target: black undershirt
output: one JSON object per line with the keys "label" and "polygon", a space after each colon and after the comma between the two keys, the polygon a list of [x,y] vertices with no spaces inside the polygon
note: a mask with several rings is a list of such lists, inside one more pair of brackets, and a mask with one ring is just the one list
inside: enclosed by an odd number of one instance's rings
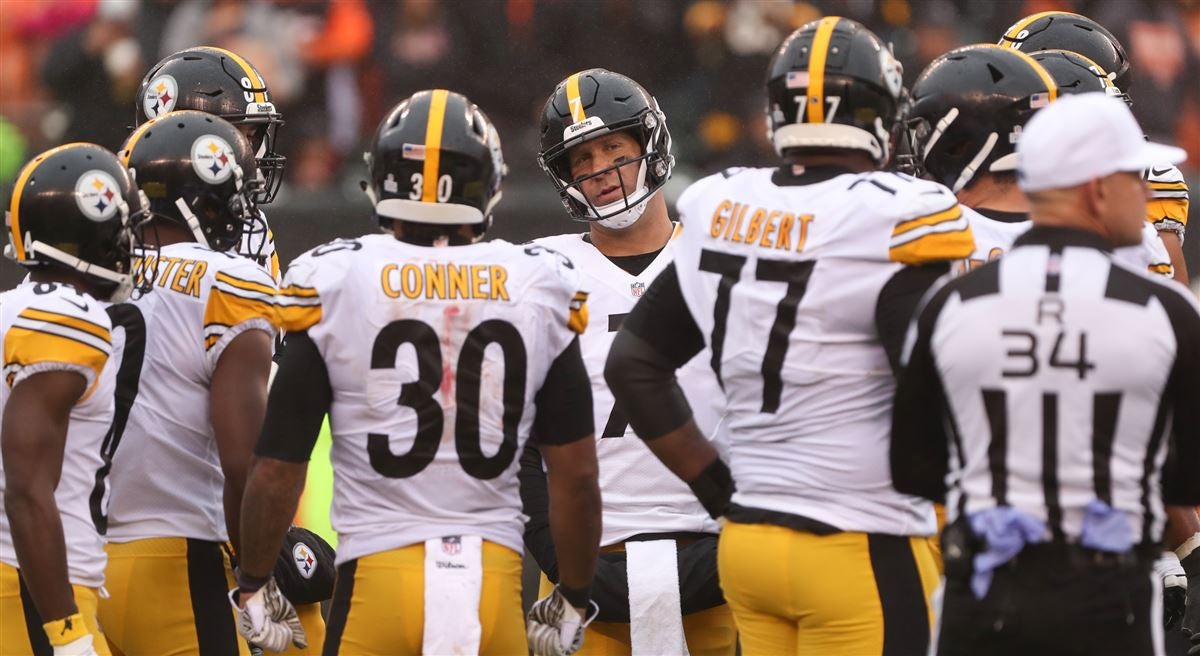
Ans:
{"label": "black undershirt", "polygon": [[970,208],[978,213],[990,219],[1005,223],[1019,223],[1029,220],[1029,214],[1022,212],[1014,212],[1004,211],[987,208]]}
{"label": "black undershirt", "polygon": [[[658,249],[647,253],[627,256],[611,256],[605,255],[610,261],[630,275],[637,276],[641,274],[658,256],[662,252],[663,248]],[[590,244],[594,243],[586,233],[583,237],[584,241]]]}

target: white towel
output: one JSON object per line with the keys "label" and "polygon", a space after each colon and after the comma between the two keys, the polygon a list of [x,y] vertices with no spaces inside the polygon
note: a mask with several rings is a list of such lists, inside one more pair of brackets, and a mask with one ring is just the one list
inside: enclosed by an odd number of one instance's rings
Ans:
{"label": "white towel", "polygon": [[625,543],[629,589],[631,647],[633,655],[687,655],[688,651],[683,628],[678,573],[677,552],[675,540],[655,540],[651,541],[634,541]]}
{"label": "white towel", "polygon": [[472,655],[479,653],[481,637],[479,613],[482,583],[482,537],[465,535],[436,538],[425,541],[425,568],[423,654]]}

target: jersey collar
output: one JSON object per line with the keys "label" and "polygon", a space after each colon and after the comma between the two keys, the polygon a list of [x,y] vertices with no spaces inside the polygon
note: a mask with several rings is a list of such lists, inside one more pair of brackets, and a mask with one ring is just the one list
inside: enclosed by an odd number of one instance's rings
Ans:
{"label": "jersey collar", "polygon": [[1112,247],[1099,235],[1093,232],[1070,228],[1039,226],[1035,226],[1015,240],[1014,246],[1037,245],[1044,245],[1061,248],[1068,246],[1091,248],[1104,251],[1111,251]]}

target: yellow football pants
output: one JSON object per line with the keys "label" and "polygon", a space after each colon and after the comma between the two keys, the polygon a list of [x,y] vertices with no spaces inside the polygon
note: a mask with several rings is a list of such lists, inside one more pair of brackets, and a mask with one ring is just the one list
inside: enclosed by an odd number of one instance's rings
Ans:
{"label": "yellow football pants", "polygon": [[[730,607],[726,604],[720,606],[683,616],[683,627],[689,653],[693,656],[734,656],[736,649],[737,633]],[[630,629],[629,623],[609,622],[594,622],[586,629],[582,647],[576,654],[580,656],[632,656]],[[547,596],[555,587],[542,572],[540,579],[539,598]]]}
{"label": "yellow football pants", "polygon": [[[17,569],[5,564],[0,564],[0,656],[31,656],[35,654],[50,654],[53,650],[43,629],[43,619],[39,617]],[[73,585],[74,598],[79,612],[82,616],[89,632],[93,637],[94,649],[102,656],[110,656],[105,637],[100,630],[97,618],[97,589]]]}
{"label": "yellow football pants", "polygon": [[722,588],[733,612],[745,656],[785,655],[903,656],[926,653],[934,618],[928,601],[939,580],[928,538],[849,533],[820,536],[773,525],[726,522],[719,541],[718,558]]}
{"label": "yellow football pants", "polygon": [[[421,543],[364,557],[342,564],[339,568],[323,654],[327,656],[395,656],[421,653],[424,629],[425,545]],[[506,656],[524,656],[528,653],[521,599],[521,555],[506,547],[484,540],[482,553],[483,575],[479,614],[482,631],[479,653]]]}

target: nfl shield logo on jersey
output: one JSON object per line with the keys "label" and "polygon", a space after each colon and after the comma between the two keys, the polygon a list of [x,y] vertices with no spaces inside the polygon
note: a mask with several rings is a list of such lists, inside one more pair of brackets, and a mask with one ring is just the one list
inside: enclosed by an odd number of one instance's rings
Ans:
{"label": "nfl shield logo on jersey", "polygon": [[631,285],[631,292],[632,296],[636,297],[640,297],[644,294],[646,287],[645,283],[641,282],[632,282]]}
{"label": "nfl shield logo on jersey", "polygon": [[462,545],[461,536],[449,536],[442,538],[442,548],[444,553],[448,555],[456,555],[460,553],[462,549]]}

